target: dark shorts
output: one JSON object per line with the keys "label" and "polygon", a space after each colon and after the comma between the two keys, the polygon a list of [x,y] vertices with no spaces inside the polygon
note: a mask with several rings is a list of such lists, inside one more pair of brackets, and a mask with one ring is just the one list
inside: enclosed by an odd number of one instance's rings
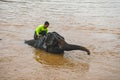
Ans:
{"label": "dark shorts", "polygon": [[[45,31],[40,32],[42,33],[38,33],[43,36],[46,35],[47,32]],[[36,30],[34,33],[34,39],[37,40],[38,39],[36,34]]]}

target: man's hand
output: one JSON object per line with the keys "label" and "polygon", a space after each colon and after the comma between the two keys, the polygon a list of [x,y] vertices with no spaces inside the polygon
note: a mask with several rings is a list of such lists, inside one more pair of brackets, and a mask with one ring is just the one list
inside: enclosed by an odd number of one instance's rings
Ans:
{"label": "man's hand", "polygon": [[40,35],[38,35],[37,37],[39,40],[40,36]]}

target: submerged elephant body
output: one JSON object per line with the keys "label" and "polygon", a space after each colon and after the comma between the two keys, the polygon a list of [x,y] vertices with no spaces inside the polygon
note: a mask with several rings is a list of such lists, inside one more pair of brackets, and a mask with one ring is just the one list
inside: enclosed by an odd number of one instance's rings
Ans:
{"label": "submerged elephant body", "polygon": [[29,40],[25,41],[25,43],[33,47],[45,50],[45,51],[53,53],[64,53],[64,51],[79,50],[86,51],[88,55],[90,55],[90,51],[86,48],[78,45],[69,44],[65,41],[64,37],[63,37],[57,33],[55,32],[50,32],[45,36],[41,36],[40,39],[36,40],[32,39],[34,40]]}

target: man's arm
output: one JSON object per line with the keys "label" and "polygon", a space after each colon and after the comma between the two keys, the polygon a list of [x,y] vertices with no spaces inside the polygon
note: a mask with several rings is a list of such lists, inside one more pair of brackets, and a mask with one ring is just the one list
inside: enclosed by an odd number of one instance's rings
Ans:
{"label": "man's arm", "polygon": [[39,25],[36,29],[36,34],[38,37],[41,29],[41,25]]}

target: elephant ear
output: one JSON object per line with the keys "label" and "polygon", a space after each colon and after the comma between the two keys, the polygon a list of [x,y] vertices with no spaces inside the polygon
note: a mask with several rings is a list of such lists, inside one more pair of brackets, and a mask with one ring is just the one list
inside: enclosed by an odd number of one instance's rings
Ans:
{"label": "elephant ear", "polygon": [[56,32],[49,32],[46,36],[46,40],[45,41],[47,46],[57,46],[59,41],[64,40],[64,38]]}
{"label": "elephant ear", "polygon": [[64,37],[63,37],[59,34],[56,32],[51,32],[53,33],[55,38],[58,40],[64,40]]}
{"label": "elephant ear", "polygon": [[52,32],[50,32],[46,35],[45,44],[46,42],[46,46],[50,46],[53,45],[55,38]]}

